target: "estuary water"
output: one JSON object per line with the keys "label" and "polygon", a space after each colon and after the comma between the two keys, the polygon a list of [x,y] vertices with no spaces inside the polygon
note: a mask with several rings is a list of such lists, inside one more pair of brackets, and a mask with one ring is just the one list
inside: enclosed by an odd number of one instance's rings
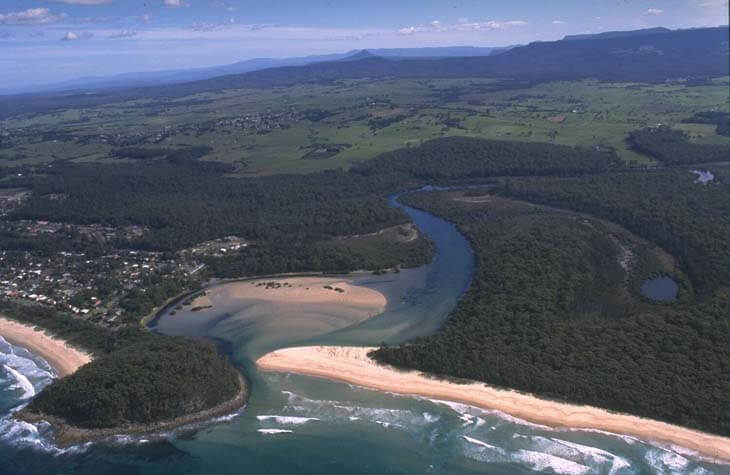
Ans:
{"label": "estuary water", "polygon": [[360,275],[353,277],[354,283],[382,291],[390,300],[384,313],[362,323],[348,325],[329,313],[322,316],[333,329],[317,334],[315,326],[297,328],[297,308],[282,306],[274,315],[254,311],[254,303],[219,305],[201,312],[180,311],[161,315],[153,325],[157,332],[213,338],[229,351],[233,361],[248,375],[252,393],[245,409],[207,426],[183,429],[157,437],[123,438],[62,450],[48,444],[47,427],[15,423],[9,414],[54,377],[47,364],[19,348],[0,341],[0,473],[149,474],[481,474],[558,473],[563,474],[730,473],[730,467],[697,456],[681,448],[652,445],[631,437],[593,431],[558,429],[531,424],[495,411],[487,411],[455,403],[398,396],[306,376],[257,373],[253,361],[272,349],[301,344],[356,344],[377,345],[382,341],[397,342],[433,332],[441,325],[470,283],[475,258],[468,243],[451,224],[429,214],[400,204],[395,195],[390,202],[410,215],[417,227],[437,244],[437,256],[429,266],[381,276]]}

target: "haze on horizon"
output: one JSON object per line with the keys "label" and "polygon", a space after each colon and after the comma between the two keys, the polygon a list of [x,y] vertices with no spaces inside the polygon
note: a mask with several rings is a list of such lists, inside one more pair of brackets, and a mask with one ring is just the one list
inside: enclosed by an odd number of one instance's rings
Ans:
{"label": "haze on horizon", "polygon": [[133,72],[216,66],[261,57],[279,58],[343,52],[356,49],[449,46],[501,46],[560,39],[566,35],[657,27],[684,28],[724,25],[728,23],[728,0],[605,0],[588,6],[579,0],[552,2],[525,0],[509,3],[474,0],[405,0],[397,2],[378,0],[367,2],[320,0],[307,0],[305,9],[297,0],[273,0],[268,2],[200,0],[5,0],[0,7],[0,63],[4,73],[0,78],[0,89],[56,82],[87,76],[102,76]]}

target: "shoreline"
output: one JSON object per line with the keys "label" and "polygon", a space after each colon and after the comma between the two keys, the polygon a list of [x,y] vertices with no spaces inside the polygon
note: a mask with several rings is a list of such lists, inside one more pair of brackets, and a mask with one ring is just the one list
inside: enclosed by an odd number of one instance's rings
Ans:
{"label": "shoreline", "polygon": [[73,347],[63,340],[53,336],[38,328],[30,325],[24,324],[0,315],[0,336],[13,345],[24,348],[47,361],[60,378],[72,374],[79,368],[92,361],[92,356],[88,353]]}
{"label": "shoreline", "polygon": [[309,346],[289,348],[273,351],[258,359],[255,364],[261,371],[291,373],[320,377],[376,390],[407,396],[413,396],[445,400],[462,403],[488,410],[496,410],[530,422],[559,428],[600,430],[612,433],[634,436],[644,440],[680,446],[694,451],[703,456],[730,462],[730,438],[715,435],[663,422],[626,414],[616,413],[595,407],[576,405],[544,399],[514,391],[494,388],[478,382],[462,384],[437,379],[414,370],[406,371],[382,365],[369,357],[368,353],[378,348],[366,347]]}
{"label": "shoreline", "polygon": [[87,429],[71,425],[61,418],[42,414],[36,414],[23,410],[15,414],[16,418],[29,423],[37,423],[43,421],[50,423],[55,430],[53,438],[55,443],[61,447],[67,447],[79,444],[98,441],[115,436],[153,434],[176,429],[193,424],[211,422],[216,418],[225,416],[237,411],[246,405],[248,397],[248,386],[243,376],[238,373],[239,391],[234,398],[206,410],[169,420],[148,424],[133,424],[111,428],[93,429]]}

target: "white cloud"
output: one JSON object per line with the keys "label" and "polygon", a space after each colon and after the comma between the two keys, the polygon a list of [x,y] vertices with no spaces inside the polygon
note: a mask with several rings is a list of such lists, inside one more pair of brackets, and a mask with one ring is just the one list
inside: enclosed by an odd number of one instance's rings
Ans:
{"label": "white cloud", "polygon": [[565,21],[559,20],[554,20],[553,19],[552,24],[557,25],[565,25],[566,23]]}
{"label": "white cloud", "polygon": [[122,30],[122,31],[108,35],[108,38],[114,38],[112,39],[122,38],[126,38],[133,37],[137,35],[137,31],[133,30]]}
{"label": "white cloud", "polygon": [[60,39],[63,41],[74,41],[84,39],[88,39],[95,35],[91,34],[93,33],[87,32],[77,33],[73,31],[69,31]]}
{"label": "white cloud", "polygon": [[429,25],[417,25],[400,28],[397,34],[404,35],[409,35],[427,32],[448,32],[459,31],[463,32],[472,31],[488,31],[498,29],[503,29],[513,27],[520,27],[529,24],[525,21],[521,20],[512,20],[504,22],[493,21],[479,22],[475,22],[461,21],[466,19],[461,19],[455,24],[444,24],[437,20],[432,21]]}
{"label": "white cloud", "polygon": [[112,2],[112,0],[50,0],[60,3],[75,5],[98,5],[107,4]]}
{"label": "white cloud", "polygon": [[660,15],[664,13],[664,10],[655,8],[650,8],[646,10],[645,15]]}
{"label": "white cloud", "polygon": [[22,11],[0,14],[0,24],[13,25],[33,25],[54,23],[59,21],[65,17],[65,14],[54,14],[47,8],[33,8]]}
{"label": "white cloud", "polygon": [[175,8],[185,7],[189,5],[186,1],[182,0],[163,0],[163,3],[166,7]]}

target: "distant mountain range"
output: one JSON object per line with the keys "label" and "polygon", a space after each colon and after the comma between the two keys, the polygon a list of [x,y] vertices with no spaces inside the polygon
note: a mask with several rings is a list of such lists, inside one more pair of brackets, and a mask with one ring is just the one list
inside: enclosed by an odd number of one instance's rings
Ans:
{"label": "distant mountain range", "polygon": [[592,34],[568,35],[564,37],[564,40],[602,39],[617,38],[637,36],[643,36],[652,34],[667,33],[671,32],[672,30],[662,27],[658,27],[654,28],[625,31],[615,31]]}
{"label": "distant mountain range", "polygon": [[683,30],[652,29],[627,32],[612,32],[548,42],[537,42],[484,55],[452,56],[479,49],[424,49],[405,57],[402,50],[382,50],[371,50],[356,52],[324,61],[311,60],[308,64],[260,69],[243,73],[229,74],[188,82],[113,90],[101,89],[61,93],[27,94],[12,96],[0,96],[0,118],[27,112],[39,112],[63,108],[91,106],[115,101],[142,98],[168,99],[197,93],[249,87],[254,88],[285,86],[301,83],[329,83],[340,79],[417,78],[456,78],[475,77],[508,79],[534,82],[591,78],[607,81],[629,81],[654,82],[677,78],[718,77],[730,75],[728,31],[726,27]]}
{"label": "distant mountain range", "polygon": [[[287,66],[300,66],[320,62],[361,59],[362,50],[356,50],[343,53],[279,59],[267,58],[259,58],[241,61],[232,64],[214,67],[146,72],[133,72],[110,76],[84,77],[51,84],[39,84],[16,88],[0,89],[0,94],[11,94],[34,93],[87,89],[85,90],[135,87],[196,81],[226,75],[239,74],[264,69]],[[366,52],[372,56],[406,59],[407,58],[441,58],[461,56],[488,56],[493,53],[506,50],[511,47],[488,47],[456,46],[450,47],[406,48],[388,49],[371,49]]]}
{"label": "distant mountain range", "polygon": [[375,55],[372,51],[352,61],[319,62],[306,65],[264,69],[243,74],[222,76],[174,86],[167,91],[175,95],[233,88],[282,86],[310,82],[324,82],[348,78],[442,78],[483,77],[529,79],[534,81],[591,78],[620,81],[663,81],[669,78],[728,75],[728,27],[676,30],[656,29],[595,35],[579,39],[532,43],[487,56],[475,57],[411,58],[392,58]]}

